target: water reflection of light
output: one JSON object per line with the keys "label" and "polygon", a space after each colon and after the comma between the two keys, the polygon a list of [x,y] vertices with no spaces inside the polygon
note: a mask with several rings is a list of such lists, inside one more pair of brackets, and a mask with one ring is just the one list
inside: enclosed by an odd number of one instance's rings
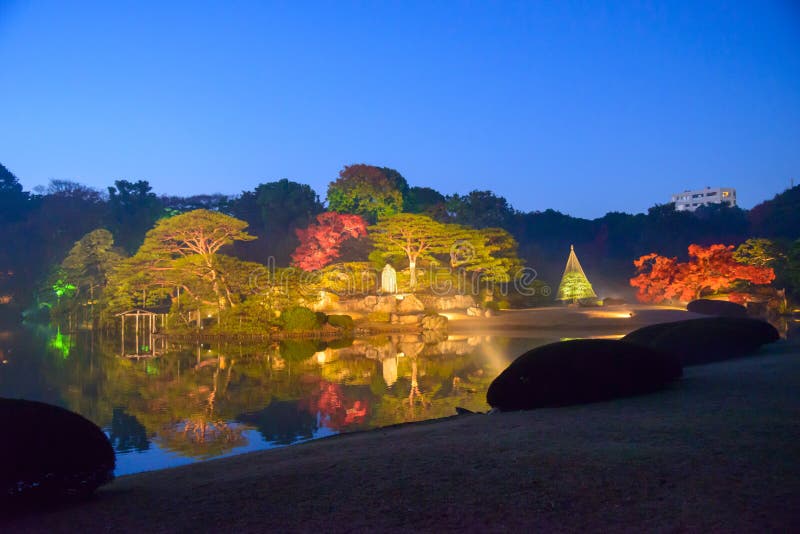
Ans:
{"label": "water reflection of light", "polygon": [[634,313],[628,310],[618,311],[593,311],[586,311],[585,314],[590,317],[595,318],[612,318],[627,319],[633,317]]}
{"label": "water reflection of light", "polygon": [[383,360],[382,363],[382,373],[384,381],[387,387],[391,387],[397,380],[398,376],[398,365],[397,358],[390,357]]}
{"label": "water reflection of light", "polygon": [[583,337],[564,337],[560,338],[560,341],[567,341],[583,339],[601,339],[618,340],[624,337],[627,334],[610,334],[606,335],[598,335]]}
{"label": "water reflection of light", "polygon": [[496,344],[486,342],[483,346],[483,351],[487,358],[491,367],[497,370],[502,370],[506,368],[508,364],[508,355],[505,351],[500,349]]}

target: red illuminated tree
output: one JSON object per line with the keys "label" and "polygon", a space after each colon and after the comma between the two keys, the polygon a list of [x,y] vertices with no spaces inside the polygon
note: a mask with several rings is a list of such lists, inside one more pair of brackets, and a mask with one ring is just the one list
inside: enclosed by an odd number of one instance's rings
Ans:
{"label": "red illuminated tree", "polygon": [[690,259],[689,263],[679,263],[676,258],[667,258],[653,253],[645,255],[634,261],[638,274],[630,280],[630,284],[638,289],[637,296],[639,301],[651,303],[673,300],[690,301],[699,298],[703,295],[731,289],[738,282],[748,282],[752,284],[768,284],[776,277],[772,268],[747,265],[737,262],[733,256],[735,247],[718,244],[707,247],[691,244],[688,249]]}
{"label": "red illuminated tree", "polygon": [[317,224],[311,224],[307,229],[297,229],[296,233],[301,243],[292,255],[292,264],[304,270],[309,271],[319,269],[327,265],[339,256],[341,244],[348,239],[362,237],[367,235],[366,223],[361,216],[331,212],[327,212],[316,216]]}

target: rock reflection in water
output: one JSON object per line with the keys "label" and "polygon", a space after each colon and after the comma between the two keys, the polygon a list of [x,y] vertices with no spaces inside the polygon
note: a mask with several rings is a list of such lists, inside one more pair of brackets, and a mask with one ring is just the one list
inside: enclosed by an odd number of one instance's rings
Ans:
{"label": "rock reflection in water", "polygon": [[201,460],[241,451],[285,445],[330,434],[453,415],[456,406],[485,411],[485,390],[512,355],[540,342],[526,339],[513,349],[509,338],[497,338],[393,335],[364,339],[330,341],[300,340],[255,344],[191,345],[167,343],[162,354],[142,359],[120,356],[120,339],[95,336],[93,345],[88,335],[74,335],[68,359],[51,342],[59,330],[42,329],[17,333],[4,339],[3,354],[26,354],[26,358],[9,357],[0,374],[0,396],[29,398],[58,404],[82,414],[106,430],[127,472],[184,463],[184,459]]}

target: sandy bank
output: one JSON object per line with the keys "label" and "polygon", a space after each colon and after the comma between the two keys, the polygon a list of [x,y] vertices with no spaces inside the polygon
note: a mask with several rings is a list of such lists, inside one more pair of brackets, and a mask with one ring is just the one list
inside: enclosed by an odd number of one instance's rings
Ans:
{"label": "sandy bank", "polygon": [[123,477],[99,491],[92,502],[12,519],[5,530],[43,531],[242,531],[331,531],[440,530],[493,531],[534,528],[560,531],[589,530],[791,530],[800,524],[800,346],[776,343],[757,357],[686,369],[686,377],[671,389],[658,394],[584,406],[492,415],[474,415],[341,436],[278,450],[265,451],[173,469]]}

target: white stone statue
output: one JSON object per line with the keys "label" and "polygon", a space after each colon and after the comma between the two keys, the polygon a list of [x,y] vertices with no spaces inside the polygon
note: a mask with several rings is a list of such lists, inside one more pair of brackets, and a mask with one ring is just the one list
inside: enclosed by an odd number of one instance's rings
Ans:
{"label": "white stone statue", "polygon": [[397,286],[396,271],[390,264],[386,264],[382,271],[381,282],[381,291],[385,293],[389,293],[393,294],[397,292]]}

